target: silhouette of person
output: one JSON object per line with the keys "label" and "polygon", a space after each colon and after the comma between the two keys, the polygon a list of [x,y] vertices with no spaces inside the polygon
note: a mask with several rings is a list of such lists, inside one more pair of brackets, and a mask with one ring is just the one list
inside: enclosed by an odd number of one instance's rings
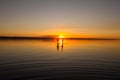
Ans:
{"label": "silhouette of person", "polygon": [[57,39],[57,51],[62,50],[63,52],[63,39]]}

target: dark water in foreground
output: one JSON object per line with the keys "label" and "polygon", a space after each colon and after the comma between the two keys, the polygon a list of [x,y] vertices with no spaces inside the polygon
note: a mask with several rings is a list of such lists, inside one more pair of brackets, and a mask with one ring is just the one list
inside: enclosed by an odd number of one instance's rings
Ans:
{"label": "dark water in foreground", "polygon": [[4,40],[0,40],[0,80],[69,80],[73,79],[74,80],[101,80],[120,80],[120,41],[114,40],[65,40],[63,41],[59,40],[58,42],[53,40]]}

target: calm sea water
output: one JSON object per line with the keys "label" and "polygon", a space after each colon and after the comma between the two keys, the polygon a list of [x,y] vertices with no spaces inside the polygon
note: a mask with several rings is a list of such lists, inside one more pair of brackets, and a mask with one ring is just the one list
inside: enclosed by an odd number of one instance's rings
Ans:
{"label": "calm sea water", "polygon": [[0,40],[0,80],[57,80],[72,80],[70,79],[77,80],[104,80],[120,80],[120,41],[116,40],[57,40],[59,41],[53,40]]}

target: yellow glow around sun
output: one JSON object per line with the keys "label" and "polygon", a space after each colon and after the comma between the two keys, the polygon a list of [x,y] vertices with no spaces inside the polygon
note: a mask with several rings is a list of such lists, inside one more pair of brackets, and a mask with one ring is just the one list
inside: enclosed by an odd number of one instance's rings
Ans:
{"label": "yellow glow around sun", "polygon": [[60,35],[59,38],[63,38],[63,35]]}

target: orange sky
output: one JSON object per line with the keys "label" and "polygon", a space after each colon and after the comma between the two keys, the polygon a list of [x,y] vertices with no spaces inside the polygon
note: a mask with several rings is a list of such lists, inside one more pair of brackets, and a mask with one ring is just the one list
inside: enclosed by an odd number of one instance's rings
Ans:
{"label": "orange sky", "polygon": [[101,0],[96,1],[92,0],[85,0],[87,1],[81,0],[76,0],[78,1],[72,0],[67,1],[65,0],[40,0],[28,1],[22,0],[18,1],[13,0],[11,1],[7,0],[5,0],[0,1],[0,13],[1,11],[0,18],[0,36],[35,36],[54,35],[59,35],[63,34],[66,37],[83,37],[83,38],[95,37],[102,38],[100,37],[109,38],[120,38],[120,9],[119,11],[120,4],[119,6],[120,1],[112,0],[105,0],[107,1]]}

